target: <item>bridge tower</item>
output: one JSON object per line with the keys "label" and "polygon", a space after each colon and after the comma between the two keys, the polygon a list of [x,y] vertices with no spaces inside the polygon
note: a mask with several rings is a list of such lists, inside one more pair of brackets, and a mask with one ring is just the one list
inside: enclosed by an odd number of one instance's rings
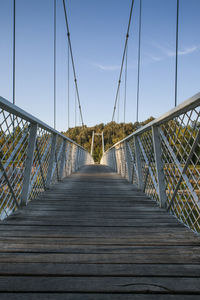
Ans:
{"label": "bridge tower", "polygon": [[97,136],[101,136],[102,140],[102,154],[104,154],[104,136],[103,131],[100,133],[95,133],[95,131],[93,131],[92,134],[91,150],[91,157],[93,154],[94,144],[94,140],[95,134]]}

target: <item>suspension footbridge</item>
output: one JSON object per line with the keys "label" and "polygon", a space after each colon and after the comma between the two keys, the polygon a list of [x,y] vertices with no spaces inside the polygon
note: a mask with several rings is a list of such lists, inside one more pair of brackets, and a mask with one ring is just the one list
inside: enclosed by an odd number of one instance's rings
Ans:
{"label": "suspension footbridge", "polygon": [[[200,116],[200,94],[198,93],[151,122],[141,127],[105,151],[103,133],[101,133],[103,153],[100,164],[95,164],[92,155],[95,131],[91,143],[91,154],[80,145],[45,123],[4,98],[0,97],[0,244],[0,299],[115,299],[195,299],[199,299],[200,291]],[[128,28],[113,113],[113,119],[116,110],[123,66],[126,59],[130,24],[134,1],[132,3]],[[81,119],[83,121],[68,24],[66,6],[64,5],[67,34],[71,56]]]}

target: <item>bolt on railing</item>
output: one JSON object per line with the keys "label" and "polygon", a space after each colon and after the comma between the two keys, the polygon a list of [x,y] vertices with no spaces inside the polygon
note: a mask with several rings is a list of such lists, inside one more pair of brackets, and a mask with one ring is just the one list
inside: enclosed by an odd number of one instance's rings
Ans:
{"label": "bolt on railing", "polygon": [[41,121],[1,97],[0,98],[0,219],[4,219],[19,207],[26,205],[31,200],[35,199],[43,192],[57,182],[71,173],[77,171],[82,165],[94,163],[91,155],[82,147],[70,139],[60,133]]}
{"label": "bolt on railing", "polygon": [[166,208],[169,211],[188,227],[194,231],[200,233],[200,92],[193,97],[184,102],[159,118],[142,127],[124,139],[117,143],[103,154],[101,163],[109,166],[143,191],[157,202],[162,208]]}

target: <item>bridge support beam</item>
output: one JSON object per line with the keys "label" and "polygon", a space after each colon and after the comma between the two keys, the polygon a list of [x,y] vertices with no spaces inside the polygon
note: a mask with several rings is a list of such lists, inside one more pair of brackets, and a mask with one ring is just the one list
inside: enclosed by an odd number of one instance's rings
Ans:
{"label": "bridge support beam", "polygon": [[26,206],[28,201],[30,189],[30,181],[32,169],[33,160],[34,156],[34,152],[36,143],[37,133],[37,128],[38,128],[37,124],[31,124],[30,127],[30,133],[28,145],[26,162],[25,165],[24,178],[21,196],[21,206]]}
{"label": "bridge support beam", "polygon": [[163,166],[161,148],[161,142],[159,133],[158,128],[157,126],[152,126],[153,144],[154,148],[155,160],[157,177],[159,198],[160,202],[160,207],[165,208],[166,206],[166,201],[167,199],[165,187],[165,179]]}

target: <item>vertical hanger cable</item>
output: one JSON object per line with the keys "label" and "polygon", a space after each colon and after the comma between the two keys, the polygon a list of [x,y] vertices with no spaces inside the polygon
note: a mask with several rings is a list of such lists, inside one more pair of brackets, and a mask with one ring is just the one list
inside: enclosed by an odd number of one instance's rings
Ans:
{"label": "vertical hanger cable", "polygon": [[178,50],[179,34],[179,0],[177,0],[177,6],[176,23],[176,51],[175,68],[175,108],[177,105],[177,89],[178,73]]}
{"label": "vertical hanger cable", "polygon": [[54,0],[54,129],[56,129],[56,0]]}
{"label": "vertical hanger cable", "polygon": [[138,122],[139,118],[139,105],[140,89],[140,70],[141,54],[141,32],[142,16],[142,0],[140,0],[140,6],[139,11],[140,9],[139,16],[139,31],[138,48],[138,66],[137,83],[137,97],[136,114],[136,122]]}
{"label": "vertical hanger cable", "polygon": [[13,0],[13,104],[15,104],[15,81],[16,65],[16,2],[17,1]]}
{"label": "vertical hanger cable", "polygon": [[128,44],[127,47],[126,51],[125,66],[125,82],[124,97],[124,123],[125,125],[126,117],[126,106],[127,90],[127,62],[128,58],[127,60],[128,52]]}
{"label": "vertical hanger cable", "polygon": [[70,69],[69,71],[70,67],[70,57],[69,46],[69,42],[68,44],[68,129],[69,131],[70,121]]}

